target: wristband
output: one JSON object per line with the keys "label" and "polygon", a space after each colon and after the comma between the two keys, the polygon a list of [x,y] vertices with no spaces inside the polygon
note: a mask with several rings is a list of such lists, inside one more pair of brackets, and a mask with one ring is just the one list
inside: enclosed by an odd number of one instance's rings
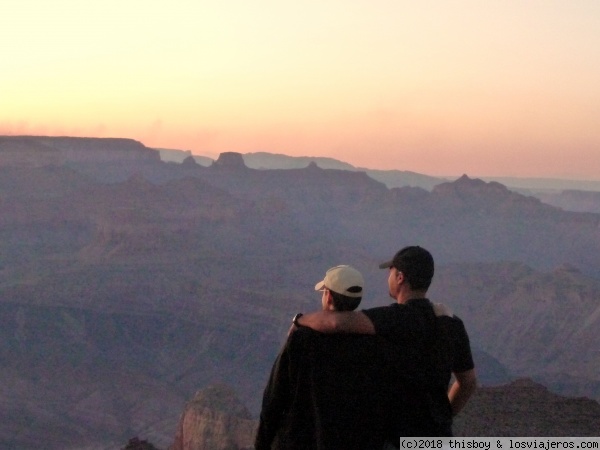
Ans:
{"label": "wristband", "polygon": [[296,327],[301,327],[302,325],[297,321],[304,315],[301,313],[299,313],[294,316],[292,321],[293,323]]}

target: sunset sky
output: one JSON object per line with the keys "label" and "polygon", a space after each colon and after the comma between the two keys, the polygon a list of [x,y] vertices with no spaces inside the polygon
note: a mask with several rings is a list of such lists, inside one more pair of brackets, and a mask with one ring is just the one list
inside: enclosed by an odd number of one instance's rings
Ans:
{"label": "sunset sky", "polygon": [[263,151],[299,156],[329,156],[364,168],[409,170],[432,175],[508,176],[600,179],[600,0],[475,0],[471,1],[345,0],[169,0],[2,0],[0,7],[0,134],[34,134],[133,138],[151,147],[174,148],[214,157],[224,151],[250,152]]}

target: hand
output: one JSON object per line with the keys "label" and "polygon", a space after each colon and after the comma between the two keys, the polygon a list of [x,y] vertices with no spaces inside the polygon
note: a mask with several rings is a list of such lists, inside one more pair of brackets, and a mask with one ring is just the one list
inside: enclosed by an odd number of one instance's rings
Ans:
{"label": "hand", "polygon": [[299,313],[295,315],[292,320],[292,325],[288,331],[288,337],[299,327],[302,325],[299,323],[299,319],[304,315],[301,313]]}

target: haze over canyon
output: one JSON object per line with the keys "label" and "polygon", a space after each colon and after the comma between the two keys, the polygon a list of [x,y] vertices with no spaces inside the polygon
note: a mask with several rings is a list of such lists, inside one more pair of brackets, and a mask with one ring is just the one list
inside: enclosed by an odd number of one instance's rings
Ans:
{"label": "haze over canyon", "polygon": [[[241,420],[234,429],[252,430],[269,370],[295,313],[319,309],[320,298],[312,288],[327,267],[342,263],[352,264],[366,276],[366,294],[361,307],[389,304],[384,275],[376,266],[404,245],[420,244],[432,251],[438,265],[429,297],[446,304],[464,320],[471,338],[481,382],[487,388],[473,408],[489,409],[489,398],[502,383],[515,397],[525,392],[543,402],[565,402],[588,423],[598,423],[597,407],[600,396],[600,219],[598,190],[508,185],[469,177],[448,180],[410,172],[370,173],[359,168],[323,168],[323,159],[303,160],[301,168],[269,168],[280,156],[226,153],[204,165],[190,154],[179,161],[166,161],[163,153],[134,140],[31,136],[0,136],[0,376],[3,400],[0,410],[0,448],[47,448],[120,448],[135,435],[163,448],[173,445],[182,412],[194,397],[216,409],[211,392],[227,398],[228,414]],[[477,412],[457,424],[468,434]],[[261,156],[263,168],[251,168],[250,158]],[[540,423],[552,424],[554,419],[541,410]],[[587,397],[571,403],[566,397]]]}

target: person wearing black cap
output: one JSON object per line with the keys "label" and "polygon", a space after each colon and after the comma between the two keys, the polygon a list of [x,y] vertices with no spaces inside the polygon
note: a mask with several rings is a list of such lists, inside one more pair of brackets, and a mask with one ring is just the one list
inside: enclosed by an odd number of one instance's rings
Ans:
{"label": "person wearing black cap", "polygon": [[[388,284],[389,294],[396,302],[388,306],[378,307],[356,312],[336,313],[326,311],[304,315],[295,325],[330,333],[360,333],[382,335],[395,350],[386,353],[387,382],[381,385],[395,405],[390,423],[389,436],[394,446],[398,446],[400,436],[452,436],[452,417],[462,409],[476,388],[476,375],[468,336],[462,321],[443,305],[431,303],[426,296],[434,274],[434,263],[432,255],[425,249],[419,246],[409,246],[398,251],[392,260],[382,263],[379,267],[389,269]],[[448,388],[453,374],[454,383]]]}
{"label": "person wearing black cap", "polygon": [[[290,336],[276,359],[264,392],[259,425],[255,441],[255,450],[312,450],[382,450],[384,443],[384,425],[387,400],[378,388],[384,377],[381,361],[377,356],[385,346],[378,342],[381,338],[374,336],[321,334],[309,328],[301,328]],[[322,309],[329,311],[352,311],[358,307],[363,296],[364,280],[359,271],[346,265],[329,268],[323,280],[316,284],[315,290],[322,291]],[[298,323],[300,314],[294,318],[294,323]]]}

